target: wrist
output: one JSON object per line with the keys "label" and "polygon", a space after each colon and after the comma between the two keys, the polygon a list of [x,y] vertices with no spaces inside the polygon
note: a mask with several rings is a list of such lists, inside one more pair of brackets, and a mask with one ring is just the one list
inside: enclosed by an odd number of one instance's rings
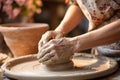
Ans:
{"label": "wrist", "polygon": [[73,46],[73,51],[76,52],[80,51],[82,44],[81,46],[81,42],[79,38],[78,37],[74,37],[70,39],[72,40],[70,41]]}
{"label": "wrist", "polygon": [[61,21],[61,22],[55,30],[55,31],[60,33],[63,34],[64,37],[69,31],[68,30],[70,29],[67,28],[68,24],[69,23],[65,21]]}
{"label": "wrist", "polygon": [[64,32],[60,30],[54,30],[56,34],[62,36],[60,37],[64,37],[65,36],[65,32]]}

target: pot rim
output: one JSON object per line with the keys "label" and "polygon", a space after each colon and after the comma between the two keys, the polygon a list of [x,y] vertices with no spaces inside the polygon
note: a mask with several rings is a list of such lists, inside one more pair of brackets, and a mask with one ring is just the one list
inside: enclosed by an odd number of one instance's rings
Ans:
{"label": "pot rim", "polygon": [[[1,24],[0,27],[0,32],[8,32],[12,31],[25,30],[31,29],[44,28],[48,28],[49,30],[49,25],[46,23],[8,23],[6,24]],[[18,25],[16,27],[13,25]],[[23,26],[18,26],[21,25]],[[30,25],[32,26],[29,26]],[[10,27],[7,27],[8,26]]]}

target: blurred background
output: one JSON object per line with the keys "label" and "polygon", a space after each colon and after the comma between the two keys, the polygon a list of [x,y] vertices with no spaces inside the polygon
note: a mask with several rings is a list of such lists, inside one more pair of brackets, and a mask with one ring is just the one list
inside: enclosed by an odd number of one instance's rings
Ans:
{"label": "blurred background", "polygon": [[65,13],[67,9],[71,3],[69,0],[0,0],[0,24],[9,23],[14,23],[19,22],[23,23],[26,22],[33,23],[31,22],[38,23],[48,23],[50,25],[50,29],[55,29],[58,25],[64,16]]}
{"label": "blurred background", "polygon": [[51,27],[51,29],[55,28],[55,26],[57,26],[64,15],[65,12],[67,7],[68,7],[68,6],[65,0],[0,0],[0,24],[7,23],[23,22],[31,22],[29,23],[33,22],[40,23],[44,22],[45,23],[49,23],[49,24]]}

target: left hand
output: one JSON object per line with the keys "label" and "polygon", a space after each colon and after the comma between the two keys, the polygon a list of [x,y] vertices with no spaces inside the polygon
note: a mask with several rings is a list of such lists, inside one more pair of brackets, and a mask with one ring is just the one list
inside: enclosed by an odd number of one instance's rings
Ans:
{"label": "left hand", "polygon": [[37,56],[39,60],[39,62],[40,62],[46,65],[51,65],[64,63],[70,61],[70,57],[73,55],[74,51],[73,45],[71,41],[71,38],[62,38],[60,39],[53,39],[51,40],[43,46],[44,47],[39,48],[38,56]]}

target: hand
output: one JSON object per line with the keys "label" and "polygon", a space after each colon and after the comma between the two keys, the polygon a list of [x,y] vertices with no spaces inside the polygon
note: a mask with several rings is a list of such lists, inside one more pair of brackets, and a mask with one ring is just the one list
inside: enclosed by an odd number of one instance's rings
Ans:
{"label": "hand", "polygon": [[60,39],[55,39],[51,40],[43,46],[44,47],[39,48],[38,56],[37,56],[39,60],[39,62],[40,62],[47,65],[51,65],[65,63],[70,61],[70,57],[73,55],[74,51],[73,45],[71,41],[71,38],[62,38]]}
{"label": "hand", "polygon": [[39,42],[39,48],[40,48],[46,43],[50,40],[53,39],[57,39],[62,37],[64,35],[62,33],[55,31],[47,31],[46,33],[42,35],[41,40]]}

